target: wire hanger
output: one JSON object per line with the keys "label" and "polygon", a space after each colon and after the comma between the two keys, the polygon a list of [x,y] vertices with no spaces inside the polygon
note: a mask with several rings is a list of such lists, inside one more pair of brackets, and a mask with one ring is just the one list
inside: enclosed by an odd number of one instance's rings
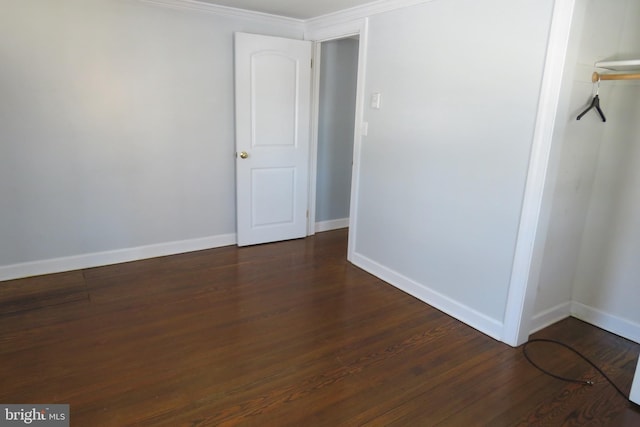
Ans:
{"label": "wire hanger", "polygon": [[606,118],[600,106],[599,93],[600,81],[600,77],[598,76],[597,84],[596,93],[591,102],[590,106],[581,113],[578,115],[577,120],[579,120],[589,111],[595,107],[601,117],[603,122],[606,122]]}

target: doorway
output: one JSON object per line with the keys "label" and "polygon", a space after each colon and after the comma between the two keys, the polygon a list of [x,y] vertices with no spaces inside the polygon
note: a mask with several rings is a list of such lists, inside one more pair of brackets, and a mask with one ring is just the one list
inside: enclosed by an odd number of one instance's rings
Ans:
{"label": "doorway", "polygon": [[[308,166],[308,191],[304,198],[306,202],[306,236],[313,235],[316,231],[316,184],[318,176],[318,166],[320,166],[321,192],[321,205],[318,209],[321,215],[318,230],[323,231],[340,228],[349,227],[349,234],[347,259],[351,260],[354,249],[354,245],[357,228],[357,199],[359,184],[359,162],[361,146],[361,138],[365,133],[366,125],[363,121],[364,100],[364,89],[366,62],[368,19],[358,19],[350,22],[316,28],[312,26],[305,33],[305,40],[313,41],[312,58],[313,78],[311,90],[311,114],[306,116],[311,118]],[[322,61],[322,45],[334,41],[339,41],[343,39],[349,39],[352,51],[351,65],[355,64],[355,78],[351,76],[352,81],[355,80],[355,99],[349,115],[353,118],[350,127],[351,138],[345,140],[348,154],[344,154],[345,146],[336,153],[330,149],[319,154],[324,157],[318,162],[319,113],[320,107],[320,65]],[[331,188],[340,188],[342,199],[335,204],[325,202],[327,194],[331,195]],[[235,154],[243,159],[248,159],[251,153],[244,153],[240,150]],[[331,157],[341,159],[340,164],[331,164]],[[344,194],[348,195],[348,204],[344,200]],[[336,108],[336,105],[328,104],[328,108]],[[353,45],[357,45],[357,50],[353,49]],[[335,177],[336,172],[342,177]],[[344,216],[345,209],[349,214]],[[347,128],[343,125],[343,130]]]}
{"label": "doorway", "polygon": [[[355,244],[357,232],[358,207],[357,202],[359,189],[360,161],[362,138],[367,133],[362,131],[367,127],[364,121],[364,112],[366,57],[368,37],[368,18],[326,26],[310,27],[305,34],[305,39],[315,41],[314,62],[319,65],[322,57],[321,53],[322,43],[351,37],[358,42],[355,111],[355,118],[353,132],[353,143],[349,210],[348,223],[348,240],[347,259],[351,261],[355,252]],[[310,178],[308,235],[314,234],[316,226],[316,203],[317,153],[318,121],[320,81],[319,66],[314,73],[313,92],[312,97],[314,104],[312,108],[312,137],[310,159]]]}
{"label": "doorway", "polygon": [[316,60],[316,69],[319,75],[316,158],[316,184],[313,232],[320,232],[349,227],[349,220],[354,142],[356,123],[356,112],[359,36],[331,40],[320,43],[320,55]]}

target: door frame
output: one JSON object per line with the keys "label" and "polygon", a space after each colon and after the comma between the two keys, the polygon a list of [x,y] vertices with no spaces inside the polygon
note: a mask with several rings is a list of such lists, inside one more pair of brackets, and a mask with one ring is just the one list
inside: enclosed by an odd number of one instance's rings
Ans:
{"label": "door frame", "polygon": [[364,110],[366,61],[368,34],[368,18],[356,20],[320,28],[312,28],[305,31],[304,39],[314,42],[312,55],[313,63],[311,106],[311,133],[309,157],[309,179],[307,236],[315,234],[315,223],[318,145],[320,82],[321,43],[355,36],[359,37],[356,95],[356,106],[354,127],[353,164],[351,176],[351,190],[349,220],[349,231],[347,259],[351,260],[354,249],[354,245],[357,228],[357,199],[359,187],[359,171]]}
{"label": "door frame", "polygon": [[515,347],[526,342],[531,331],[530,327],[535,308],[538,284],[549,223],[550,201],[545,199],[546,193],[553,189],[554,176],[549,176],[548,169],[553,141],[553,136],[559,105],[576,0],[555,0],[553,8],[551,27],[547,44],[547,50],[528,171],[523,200],[504,319],[501,341]]}

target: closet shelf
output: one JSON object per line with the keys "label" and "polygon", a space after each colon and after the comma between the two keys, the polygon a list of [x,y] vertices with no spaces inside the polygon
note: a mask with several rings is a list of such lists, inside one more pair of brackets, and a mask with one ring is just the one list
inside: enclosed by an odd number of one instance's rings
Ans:
{"label": "closet shelf", "polygon": [[609,70],[614,71],[631,71],[640,70],[640,59],[634,59],[632,60],[606,61],[596,62],[595,67]]}

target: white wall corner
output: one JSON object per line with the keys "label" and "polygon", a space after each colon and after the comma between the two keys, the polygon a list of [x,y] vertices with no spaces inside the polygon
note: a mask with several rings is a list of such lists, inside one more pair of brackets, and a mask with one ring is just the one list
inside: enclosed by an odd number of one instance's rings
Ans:
{"label": "white wall corner", "polygon": [[566,318],[571,316],[571,302],[565,302],[535,315],[530,322],[530,335]]}
{"label": "white wall corner", "polygon": [[200,238],[156,244],[144,246],[65,257],[10,265],[0,266],[0,281],[10,280],[27,277],[102,266],[151,258],[171,255],[232,245],[236,244],[236,234],[226,234]]}
{"label": "white wall corner", "polygon": [[561,91],[562,79],[570,36],[575,0],[557,0],[554,5],[537,114],[521,216],[516,245],[501,340],[512,346],[522,345],[528,338],[534,309],[542,255],[546,239],[547,224],[541,224],[541,211],[549,159]]}
{"label": "white wall corner", "polygon": [[479,312],[403,275],[368,258],[358,253],[353,253],[351,262],[357,266],[399,289],[413,296],[492,338],[500,340],[503,327],[502,323]]}

